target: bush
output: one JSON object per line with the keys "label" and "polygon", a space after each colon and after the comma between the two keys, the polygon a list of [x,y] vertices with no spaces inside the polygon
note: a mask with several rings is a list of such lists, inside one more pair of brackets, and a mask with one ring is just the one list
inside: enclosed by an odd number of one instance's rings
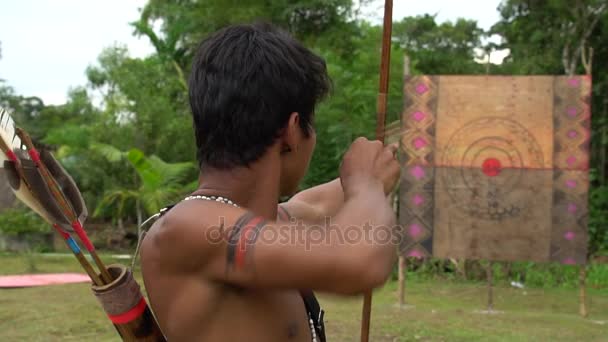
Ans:
{"label": "bush", "polygon": [[[53,246],[52,233],[49,229],[49,225],[46,223],[32,211],[24,208],[17,208],[3,211],[0,215],[0,249],[19,252],[25,252],[26,256],[34,252],[47,252],[53,250]],[[36,270],[36,266],[32,264],[27,272],[32,272]]]}
{"label": "bush", "polygon": [[[554,263],[517,262],[493,262],[493,278],[496,285],[508,286],[513,281],[522,282],[526,287],[539,288],[579,288],[579,266],[565,265]],[[466,278],[457,270],[451,261],[433,258],[426,260],[420,260],[408,258],[408,279],[418,279],[423,280],[436,279],[462,281],[485,282],[487,261],[468,260],[466,264]],[[587,267],[587,286],[597,289],[608,290],[608,263],[592,262]],[[392,280],[397,280],[397,266],[392,273]]]}
{"label": "bush", "polygon": [[0,233],[13,236],[34,233],[49,232],[49,225],[42,220],[38,215],[29,209],[19,208],[15,208],[13,209],[7,209],[0,214]]}

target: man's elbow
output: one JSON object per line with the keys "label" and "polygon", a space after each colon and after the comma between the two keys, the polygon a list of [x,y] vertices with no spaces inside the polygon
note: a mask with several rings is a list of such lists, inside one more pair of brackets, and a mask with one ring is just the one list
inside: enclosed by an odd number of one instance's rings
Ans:
{"label": "man's elbow", "polygon": [[384,285],[390,276],[392,271],[392,258],[381,257],[374,260],[370,260],[366,263],[362,272],[362,278],[361,282],[362,286],[361,292],[369,291]]}
{"label": "man's elbow", "polygon": [[348,276],[349,280],[340,282],[344,285],[339,292],[344,295],[357,295],[374,289],[383,285],[391,275],[394,259],[387,254],[381,255],[383,253],[370,253],[367,256],[363,255],[359,258],[354,258],[354,263],[349,267],[352,273]]}

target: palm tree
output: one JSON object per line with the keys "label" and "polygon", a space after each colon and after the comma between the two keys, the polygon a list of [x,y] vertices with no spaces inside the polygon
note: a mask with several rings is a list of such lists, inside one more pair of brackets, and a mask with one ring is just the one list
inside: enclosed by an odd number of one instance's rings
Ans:
{"label": "palm tree", "polygon": [[110,145],[100,144],[95,144],[92,149],[103,155],[111,162],[127,162],[137,175],[137,186],[131,189],[117,188],[107,190],[93,214],[99,216],[111,211],[117,220],[120,228],[122,228],[122,220],[125,215],[125,211],[134,210],[136,214],[139,237],[144,215],[151,215],[159,211],[163,207],[175,200],[181,195],[192,190],[196,187],[196,182],[189,182],[195,170],[194,164],[190,162],[174,163],[168,163],[154,155],[147,157],[141,150],[134,148],[124,152]]}

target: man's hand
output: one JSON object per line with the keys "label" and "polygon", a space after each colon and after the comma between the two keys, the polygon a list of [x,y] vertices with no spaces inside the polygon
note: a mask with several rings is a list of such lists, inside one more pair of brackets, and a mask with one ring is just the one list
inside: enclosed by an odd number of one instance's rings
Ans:
{"label": "man's hand", "polygon": [[[398,144],[393,144],[383,148],[379,142],[371,142],[361,137],[359,142],[355,142],[345,157],[352,159],[346,164],[342,165],[344,172],[344,178],[355,183],[354,186],[362,185],[363,183],[356,185],[357,180],[349,179],[356,176],[357,171],[366,174],[370,174],[370,165],[375,165],[371,171],[372,176],[375,169],[378,169],[378,178],[382,182],[385,195],[388,195],[392,191],[399,176],[399,166],[394,157],[394,155],[398,148]],[[341,179],[339,178],[330,182],[316,186],[298,193],[287,202],[281,204],[279,211],[286,210],[289,216],[309,222],[321,222],[327,217],[331,217],[335,216],[343,205],[345,198]],[[382,151],[379,156],[357,155],[360,149],[378,149]],[[362,163],[360,157],[369,157],[371,161],[362,166],[356,163]],[[355,160],[350,156],[354,153]]]}
{"label": "man's hand", "polygon": [[382,186],[385,194],[390,193],[399,179],[400,167],[395,155],[398,148],[397,144],[393,144],[385,146],[379,141],[370,141],[366,138],[360,137],[354,141],[345,155],[340,170],[340,178],[346,199],[363,189],[370,186]]}

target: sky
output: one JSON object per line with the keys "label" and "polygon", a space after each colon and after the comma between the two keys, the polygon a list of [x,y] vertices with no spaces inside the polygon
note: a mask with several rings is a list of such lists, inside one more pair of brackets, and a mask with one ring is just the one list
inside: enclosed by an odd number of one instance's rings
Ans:
{"label": "sky", "polygon": [[[144,6],[147,0],[0,0],[0,77],[16,90],[17,94],[40,97],[46,104],[60,104],[65,102],[67,93],[70,88],[87,84],[85,72],[87,66],[94,64],[103,49],[116,44],[127,45],[131,56],[142,57],[153,52],[153,48],[145,38],[133,37],[133,28],[128,24],[138,19],[140,8]],[[500,0],[426,0],[422,1],[394,0],[394,20],[427,13],[436,14],[439,22],[452,21],[460,17],[477,20],[480,27],[487,29],[500,19],[497,10]],[[362,14],[374,22],[380,22],[383,14],[383,0],[377,0],[362,10]]]}

